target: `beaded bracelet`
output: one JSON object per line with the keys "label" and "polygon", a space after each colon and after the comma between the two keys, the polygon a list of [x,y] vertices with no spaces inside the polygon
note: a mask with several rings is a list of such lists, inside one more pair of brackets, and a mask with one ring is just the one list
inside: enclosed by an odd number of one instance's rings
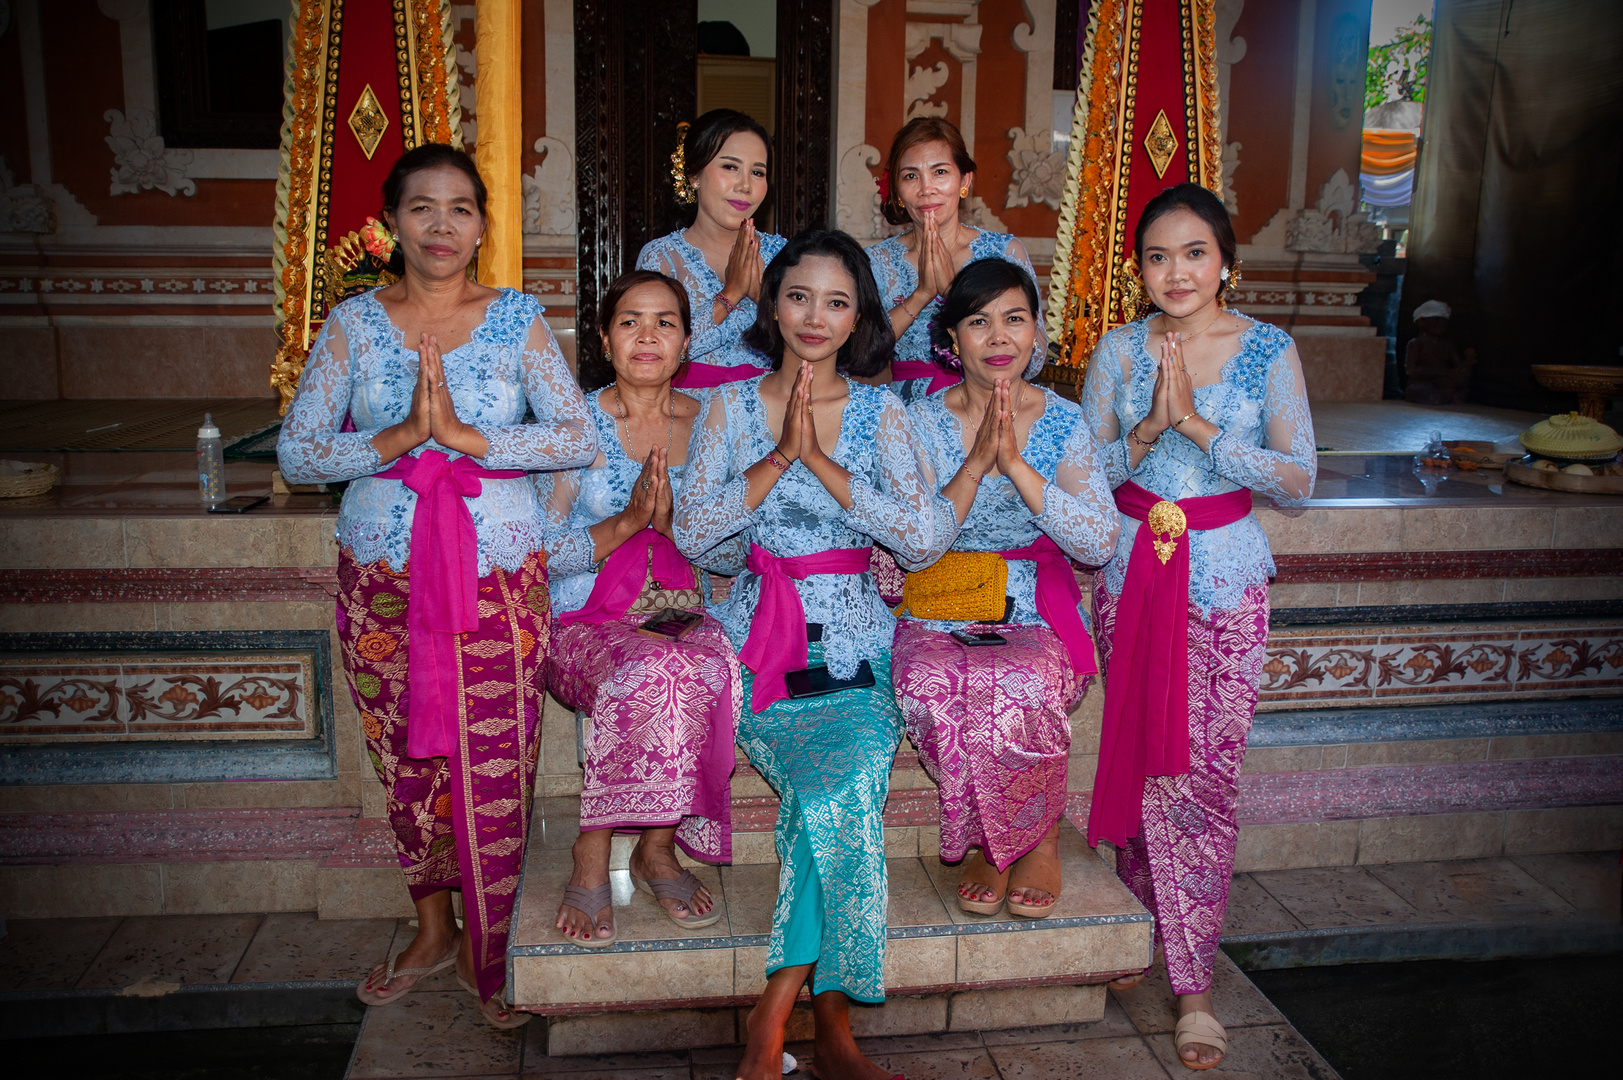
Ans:
{"label": "beaded bracelet", "polygon": [[742,303],[742,299],[736,303],[730,301],[724,292],[719,292],[716,297],[716,301],[722,304],[729,316],[733,313],[738,310]]}
{"label": "beaded bracelet", "polygon": [[1143,448],[1147,451],[1153,449],[1159,439],[1159,435],[1153,440],[1147,442],[1139,437],[1136,433],[1136,423],[1128,432],[1128,437],[1129,441]]}
{"label": "beaded bracelet", "polygon": [[770,465],[781,473],[787,471],[790,467],[790,463],[786,461],[781,464],[775,450],[771,450],[765,458]]}

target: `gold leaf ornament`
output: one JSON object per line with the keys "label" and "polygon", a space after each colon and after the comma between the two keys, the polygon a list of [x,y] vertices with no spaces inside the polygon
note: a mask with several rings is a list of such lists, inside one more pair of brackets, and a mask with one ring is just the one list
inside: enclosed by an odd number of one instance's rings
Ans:
{"label": "gold leaf ornament", "polygon": [[1154,168],[1158,179],[1163,177],[1172,159],[1178,151],[1178,141],[1164,109],[1159,111],[1145,137],[1144,146]]}
{"label": "gold leaf ornament", "polygon": [[1155,551],[1162,564],[1167,564],[1176,550],[1176,539],[1187,531],[1187,520],[1184,512],[1174,501],[1162,500],[1152,506],[1146,518],[1146,523],[1154,536],[1153,543]]}
{"label": "gold leaf ornament", "polygon": [[367,83],[348,119],[348,123],[367,159],[371,160],[388,126],[388,120],[371,86]]}

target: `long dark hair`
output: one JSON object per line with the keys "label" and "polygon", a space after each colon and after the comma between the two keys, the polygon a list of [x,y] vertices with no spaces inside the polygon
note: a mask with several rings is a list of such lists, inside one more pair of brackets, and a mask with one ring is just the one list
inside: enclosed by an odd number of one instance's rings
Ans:
{"label": "long dark hair", "polygon": [[[463,151],[445,144],[426,143],[404,153],[395,162],[382,184],[382,210],[391,215],[397,210],[405,180],[414,173],[449,165],[464,173],[472,183],[477,208],[482,219],[487,217],[487,188],[472,157]],[[390,258],[388,269],[398,276],[404,272],[404,258],[398,244]]]}
{"label": "long dark hair", "polygon": [[[690,179],[698,174],[717,156],[728,139],[739,132],[753,133],[761,139],[766,149],[767,193],[756,213],[765,209],[772,192],[771,176],[773,145],[771,137],[762,125],[752,117],[733,109],[720,108],[710,110],[700,116],[690,125],[682,136],[681,145],[686,176]],[[696,214],[696,206],[684,207],[686,219],[692,219]]]}
{"label": "long dark hair", "polygon": [[1040,323],[1040,306],[1036,284],[1028,273],[1018,265],[1000,258],[992,257],[973,261],[962,268],[954,277],[942,304],[929,328],[934,362],[945,370],[955,373],[962,372],[962,363],[953,352],[950,331],[966,318],[979,311],[1010,289],[1019,288],[1024,291],[1034,322]]}
{"label": "long dark hair", "polygon": [[1196,215],[1212,229],[1225,267],[1232,268],[1236,258],[1236,240],[1231,218],[1219,197],[1206,188],[1196,184],[1186,182],[1165,189],[1146,203],[1134,232],[1135,252],[1141,265],[1145,233],[1156,220],[1178,210],[1186,210]]}
{"label": "long dark hair", "polygon": [[794,236],[764,270],[756,322],[743,333],[742,342],[768,358],[772,371],[781,368],[785,346],[776,316],[778,294],[788,271],[809,256],[827,256],[839,260],[856,283],[856,305],[858,318],[849,338],[841,347],[836,359],[836,370],[841,376],[871,377],[883,371],[894,350],[895,338],[866,254],[853,238],[841,230],[811,229]]}

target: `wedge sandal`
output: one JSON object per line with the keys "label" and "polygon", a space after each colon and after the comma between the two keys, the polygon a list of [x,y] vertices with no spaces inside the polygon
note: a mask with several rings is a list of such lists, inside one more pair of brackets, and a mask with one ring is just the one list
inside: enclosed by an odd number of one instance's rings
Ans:
{"label": "wedge sandal", "polygon": [[964,912],[989,916],[996,915],[1003,909],[1008,893],[1009,869],[1000,873],[985,859],[982,850],[977,850],[965,860],[958,884],[959,891],[965,884],[982,885],[992,888],[997,894],[992,900],[971,900],[964,897],[960,891],[955,893],[958,905]]}
{"label": "wedge sandal", "polygon": [[688,918],[679,917],[661,904],[661,909],[673,923],[685,929],[696,930],[714,925],[723,915],[722,906],[718,898],[712,896],[712,905],[709,911],[702,915],[696,912],[690,900],[703,885],[691,871],[684,869],[680,877],[676,879],[662,878],[644,879],[633,875],[632,880],[638,889],[651,895],[656,901],[675,900],[684,905],[691,914]]}
{"label": "wedge sandal", "polygon": [[[1011,868],[1010,892],[1007,907],[1011,914],[1032,919],[1046,918],[1054,911],[1061,893],[1062,879],[1061,865],[1057,857],[1035,849],[1018,860]],[[1035,889],[1049,893],[1054,899],[1045,905],[1031,905],[1015,899],[1014,892],[1020,889]]]}
{"label": "wedge sandal", "polygon": [[[599,923],[595,914],[605,908],[612,908],[612,888],[607,882],[595,888],[589,889],[571,884],[565,886],[562,906],[571,907],[582,912],[593,925],[593,932],[588,938],[582,938],[566,935],[571,944],[589,948],[603,948],[613,944],[618,939],[613,922]],[[604,939],[596,934],[599,929],[611,930],[610,936]]]}
{"label": "wedge sandal", "polygon": [[[1208,1069],[1220,1064],[1226,1055],[1227,1047],[1226,1032],[1212,1014],[1197,1011],[1186,1014],[1178,1020],[1175,1029],[1175,1043],[1179,1061],[1188,1069],[1198,1071]],[[1213,1047],[1219,1051],[1219,1058],[1207,1064],[1191,1063],[1183,1058],[1182,1052],[1185,1047],[1192,1044],[1199,1044]]]}

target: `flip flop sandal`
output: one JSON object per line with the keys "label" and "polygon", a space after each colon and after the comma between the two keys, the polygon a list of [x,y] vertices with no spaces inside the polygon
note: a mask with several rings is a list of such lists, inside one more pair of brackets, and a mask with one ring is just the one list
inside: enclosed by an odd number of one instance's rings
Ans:
{"label": "flip flop sandal", "polygon": [[[1057,858],[1034,849],[1013,865],[1007,909],[1012,914],[1033,919],[1042,919],[1052,914],[1060,896],[1062,884],[1061,864]],[[1030,905],[1016,900],[1012,894],[1018,889],[1035,889],[1049,893],[1054,899],[1046,905]]]}
{"label": "flip flop sandal", "polygon": [[[456,979],[460,985],[474,996],[487,1023],[498,1029],[509,1030],[524,1026],[533,1018],[533,1014],[515,1012],[509,1009],[495,996],[488,1000],[482,998],[476,987],[465,980],[459,974]],[[497,1016],[501,1012],[506,1012],[509,1018],[504,1021]]]}
{"label": "flip flop sandal", "polygon": [[[1220,1064],[1226,1054],[1227,1046],[1226,1031],[1210,1013],[1196,1011],[1182,1016],[1177,1022],[1175,1029],[1175,1041],[1179,1061],[1186,1068],[1197,1071],[1208,1069]],[[1192,1063],[1182,1058],[1182,1049],[1191,1044],[1201,1044],[1216,1048],[1219,1052],[1219,1058],[1207,1064]]]}
{"label": "flip flop sandal", "polygon": [[679,879],[662,878],[644,879],[633,875],[632,880],[638,889],[648,893],[658,901],[669,899],[675,900],[685,905],[691,914],[691,918],[681,918],[661,904],[661,908],[673,923],[685,929],[702,929],[713,925],[721,919],[723,913],[721,904],[713,896],[711,909],[701,916],[694,910],[691,899],[703,884],[688,870],[684,869]]}
{"label": "flip flop sandal", "polygon": [[369,1006],[384,1006],[396,1002],[414,990],[423,977],[439,972],[455,964],[460,942],[458,941],[444,960],[430,966],[401,969],[396,969],[395,964],[398,954],[387,959],[384,986],[398,977],[415,977],[419,980],[411,986],[382,996],[368,988],[370,976],[357,985],[357,997]]}
{"label": "flip flop sandal", "polygon": [[[613,944],[618,938],[613,924],[598,924],[595,917],[597,912],[612,907],[612,888],[608,882],[595,888],[589,889],[574,885],[565,886],[562,906],[572,907],[583,913],[594,926],[594,932],[587,938],[568,936],[568,941],[572,944],[588,948],[603,948]],[[608,938],[599,937],[596,931],[605,928],[612,930]]]}
{"label": "flip flop sandal", "polygon": [[1106,983],[1107,988],[1119,991],[1131,989],[1142,983],[1148,976],[1148,971],[1121,976]]}
{"label": "flip flop sandal", "polygon": [[965,863],[959,879],[959,889],[966,883],[992,887],[998,893],[993,900],[967,900],[960,891],[956,895],[958,906],[965,912],[983,915],[997,915],[1003,908],[1008,892],[1009,870],[999,872],[985,860],[982,850],[978,849]]}

